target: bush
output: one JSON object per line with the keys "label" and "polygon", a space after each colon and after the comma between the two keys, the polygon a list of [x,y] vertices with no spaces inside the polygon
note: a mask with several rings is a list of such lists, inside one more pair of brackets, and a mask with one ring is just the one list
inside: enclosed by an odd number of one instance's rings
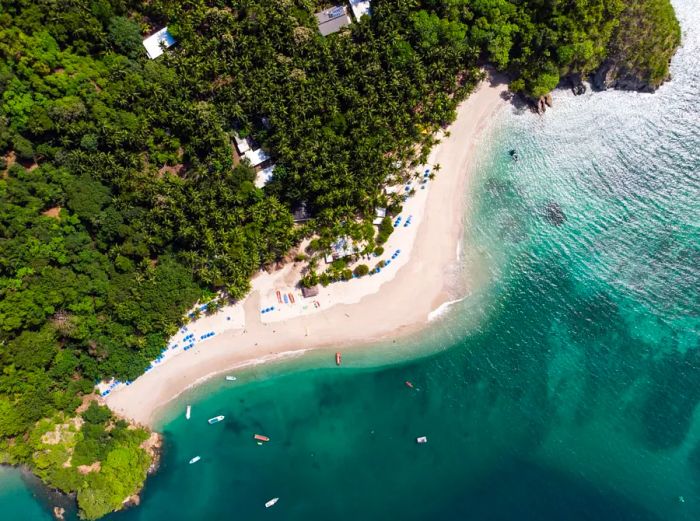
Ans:
{"label": "bush", "polygon": [[356,276],[361,277],[367,275],[369,272],[369,268],[368,266],[364,264],[360,264],[355,268],[354,273]]}
{"label": "bush", "polygon": [[353,275],[353,272],[349,269],[343,269],[340,275],[341,280],[346,281],[351,280]]}
{"label": "bush", "polygon": [[97,425],[98,424],[103,424],[111,418],[111,413],[109,409],[105,406],[101,406],[97,404],[94,400],[82,414],[82,418],[88,423]]}
{"label": "bush", "polygon": [[339,271],[345,269],[347,265],[347,263],[345,259],[336,259],[331,263],[331,267],[333,270],[337,270]]}
{"label": "bush", "polygon": [[384,252],[384,247],[382,246],[377,246],[374,250],[374,254],[377,256],[381,256]]}

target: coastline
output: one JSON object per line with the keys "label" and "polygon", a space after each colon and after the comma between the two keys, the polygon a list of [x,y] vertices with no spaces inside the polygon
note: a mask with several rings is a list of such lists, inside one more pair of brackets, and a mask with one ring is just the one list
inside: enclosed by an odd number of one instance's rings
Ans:
{"label": "coastline", "polygon": [[138,423],[152,426],[158,413],[168,403],[187,390],[225,371],[301,355],[308,351],[327,348],[356,348],[387,339],[404,336],[422,329],[468,293],[471,281],[455,278],[463,230],[463,216],[470,203],[474,152],[497,112],[507,104],[502,94],[508,89],[505,83],[486,78],[457,109],[457,118],[432,152],[430,165],[439,164],[441,168],[427,190],[420,191],[406,202],[403,213],[411,212],[416,225],[405,230],[398,227],[387,246],[402,252],[393,263],[392,270],[384,269],[381,274],[321,288],[318,306],[299,305],[286,307],[272,316],[261,315],[260,311],[283,283],[292,286],[298,272],[292,263],[277,272],[260,274],[252,281],[252,291],[243,301],[190,324],[187,330],[200,339],[203,332],[216,331],[216,335],[197,344],[186,353],[172,347],[161,362],[129,385],[116,386],[103,400],[116,413]]}

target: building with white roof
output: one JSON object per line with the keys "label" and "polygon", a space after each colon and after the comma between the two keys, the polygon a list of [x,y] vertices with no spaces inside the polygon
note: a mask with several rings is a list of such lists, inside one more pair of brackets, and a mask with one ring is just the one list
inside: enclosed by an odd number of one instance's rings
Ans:
{"label": "building with white roof", "polygon": [[386,215],[386,208],[380,207],[379,207],[375,209],[375,217],[373,221],[373,224],[377,225],[381,224],[381,223]]}
{"label": "building with white roof", "polygon": [[267,161],[270,157],[263,149],[259,148],[255,150],[251,149],[246,151],[242,156],[250,162],[251,166],[256,167]]}
{"label": "building with white roof", "polygon": [[339,5],[324,10],[315,14],[320,32],[324,36],[334,33],[351,23],[351,20],[347,13],[346,6]]}
{"label": "building with white roof", "polygon": [[235,132],[233,135],[238,153],[242,155],[251,149],[250,144],[247,138],[242,138]]}
{"label": "building with white roof", "polygon": [[160,56],[164,52],[164,48],[169,48],[177,42],[168,31],[168,27],[165,27],[142,41],[150,59],[154,59]]}
{"label": "building with white roof", "polygon": [[333,261],[352,255],[356,253],[352,240],[347,237],[340,237],[331,246],[331,253],[325,256],[325,262],[330,265]]}
{"label": "building with white roof", "polygon": [[274,164],[261,170],[256,174],[255,185],[258,188],[262,188],[272,179],[275,168]]}
{"label": "building with white roof", "polygon": [[350,5],[356,20],[360,20],[363,15],[370,15],[370,0],[349,0]]}

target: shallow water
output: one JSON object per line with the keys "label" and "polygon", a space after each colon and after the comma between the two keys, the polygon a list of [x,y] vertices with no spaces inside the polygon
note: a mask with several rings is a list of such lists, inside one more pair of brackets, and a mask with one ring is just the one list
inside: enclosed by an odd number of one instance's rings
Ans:
{"label": "shallow water", "polygon": [[[335,368],[326,354],[313,354],[283,367],[257,368],[230,385],[218,382],[186,394],[163,419],[166,447],[161,471],[148,481],[141,507],[108,517],[115,520],[296,519],[649,520],[692,521],[700,518],[700,344],[700,61],[700,14],[696,0],[677,0],[675,4],[685,32],[684,46],[673,63],[673,80],[654,95],[612,92],[575,97],[564,91],[555,96],[555,108],[542,117],[509,108],[499,120],[491,146],[482,150],[474,215],[470,219],[464,264],[487,262],[491,269],[484,289],[452,307],[448,316],[414,339],[345,355],[343,368]],[[15,473],[0,472],[0,510],[6,519],[51,519]],[[546,208],[555,202],[566,218],[557,226]],[[252,434],[266,434],[273,441],[257,447]],[[205,419],[225,413],[226,421],[210,427]],[[192,420],[184,420],[184,404],[193,403]],[[262,504],[274,496],[280,503],[267,511]],[[506,151],[517,147],[521,160],[513,162]],[[421,434],[429,437],[426,446],[414,443]],[[186,464],[196,454],[203,460],[195,465]],[[414,360],[388,363],[404,356]]]}

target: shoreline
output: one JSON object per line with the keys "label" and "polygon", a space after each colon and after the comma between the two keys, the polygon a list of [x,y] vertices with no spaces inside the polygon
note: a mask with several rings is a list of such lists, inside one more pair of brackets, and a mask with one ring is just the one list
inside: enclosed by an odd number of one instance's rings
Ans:
{"label": "shoreline", "polygon": [[[387,244],[387,250],[402,252],[392,263],[392,269],[383,269],[381,274],[319,288],[318,305],[300,297],[298,305],[281,306],[275,317],[260,313],[277,291],[288,291],[298,276],[298,268],[291,263],[277,272],[260,274],[252,280],[252,291],[243,301],[192,323],[181,331],[183,338],[187,333],[202,340],[185,352],[174,343],[160,362],[129,385],[118,385],[103,400],[115,413],[138,423],[153,426],[157,416],[167,404],[186,391],[225,371],[287,358],[293,353],[293,359],[309,351],[323,349],[358,348],[390,338],[402,337],[423,329],[447,311],[450,305],[464,298],[469,292],[470,282],[461,277],[457,285],[453,279],[460,256],[464,226],[463,217],[471,202],[475,150],[494,117],[508,103],[501,95],[508,89],[505,83],[487,77],[458,108],[456,119],[431,153],[430,165],[439,164],[441,168],[426,190],[420,190],[406,202],[402,213],[413,217],[415,226],[397,228]],[[210,338],[201,336],[211,331],[217,333]]]}

